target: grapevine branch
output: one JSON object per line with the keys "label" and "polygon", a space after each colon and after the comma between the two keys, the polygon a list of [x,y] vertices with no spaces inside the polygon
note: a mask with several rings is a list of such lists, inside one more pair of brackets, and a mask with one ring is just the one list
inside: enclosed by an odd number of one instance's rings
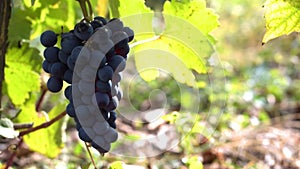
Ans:
{"label": "grapevine branch", "polygon": [[4,79],[4,74],[5,60],[5,56],[7,48],[8,43],[7,40],[8,29],[9,21],[11,13],[11,0],[3,0],[5,1],[0,1],[0,14],[1,12],[0,19],[0,41],[0,109],[1,111],[1,107],[2,103],[1,104],[2,96],[2,87]]}
{"label": "grapevine branch", "polygon": [[[23,136],[36,131],[41,129],[49,127],[51,125],[57,121],[61,119],[66,115],[66,111],[65,111],[61,113],[51,120],[47,122],[41,124],[35,127],[31,128],[28,129],[20,132],[18,137],[19,137],[20,140],[16,146],[16,150],[17,149],[22,145],[23,141]],[[17,151],[14,151],[11,155],[7,161],[6,166],[5,164],[4,169],[7,169],[12,165],[13,161],[17,154]]]}
{"label": "grapevine branch", "polygon": [[19,137],[21,137],[35,131],[40,129],[49,127],[51,125],[62,118],[66,115],[66,111],[65,111],[61,113],[51,120],[47,122],[41,124],[35,127],[31,128],[28,129],[20,132]]}

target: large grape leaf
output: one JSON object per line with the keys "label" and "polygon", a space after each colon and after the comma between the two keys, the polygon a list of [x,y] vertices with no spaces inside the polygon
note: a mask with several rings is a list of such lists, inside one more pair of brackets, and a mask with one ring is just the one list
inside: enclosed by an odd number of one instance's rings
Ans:
{"label": "large grape leaf", "polygon": [[262,40],[263,44],[268,42],[270,40],[283,35],[288,35],[293,32],[299,32],[300,30],[300,1],[298,0],[267,0],[265,4],[264,3],[265,12],[266,28],[266,32]]}
{"label": "large grape leaf", "polygon": [[[109,1],[110,13],[111,17],[115,17],[119,18],[137,14],[142,14],[152,12],[150,8],[149,8],[144,4],[144,0],[111,0]],[[138,22],[140,21],[135,21]]]}
{"label": "large grape leaf", "polygon": [[[194,71],[198,73],[206,73],[205,59],[209,57],[213,52],[213,48],[208,39],[199,29],[180,18],[164,14],[165,22],[165,29],[159,38],[136,46],[132,48],[133,53],[137,70],[142,78],[147,81],[155,80],[158,75],[161,68],[173,75],[175,79],[179,82],[194,86],[196,81],[193,72]],[[153,37],[154,33],[151,27],[153,15],[148,14],[141,17],[143,24],[136,24],[129,18],[124,18],[124,20],[135,32],[136,36],[135,38],[137,42]]]}
{"label": "large grape leaf", "polygon": [[[65,121],[66,120],[62,119],[47,127],[48,128],[41,129],[24,136],[24,140],[31,150],[38,152],[47,156],[51,158],[55,158],[60,153],[63,146],[63,132]],[[35,127],[47,121],[47,119],[45,115],[41,113],[37,113],[35,110],[35,102],[37,98],[32,94],[30,99],[21,107],[21,112],[17,117],[16,121],[20,123],[24,123],[33,122]],[[66,103],[59,103],[48,113],[50,120],[65,110]]]}
{"label": "large grape leaf", "polygon": [[171,3],[170,1],[166,1],[164,5],[164,9],[163,13],[166,14],[174,16],[179,17],[190,23],[200,30],[203,34],[207,36],[211,42],[215,42],[214,38],[209,34],[209,33],[220,25],[219,21],[218,20],[218,16],[211,8],[207,8],[206,5],[206,1],[204,0],[189,0],[183,1],[171,0]]}
{"label": "large grape leaf", "polygon": [[24,44],[21,48],[17,48],[13,47],[9,48],[6,57],[5,80],[6,91],[8,96],[15,105],[22,105],[29,97],[30,92],[39,91],[40,89],[40,78],[39,74],[41,67],[42,58],[39,54],[38,50],[29,47],[28,44]]}

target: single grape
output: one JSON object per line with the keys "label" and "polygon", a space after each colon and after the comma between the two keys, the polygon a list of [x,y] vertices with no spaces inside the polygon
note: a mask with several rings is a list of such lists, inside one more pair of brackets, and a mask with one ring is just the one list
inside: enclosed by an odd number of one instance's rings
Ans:
{"label": "single grape", "polygon": [[112,128],[116,129],[116,123],[114,122],[110,123],[109,122],[109,126]]}
{"label": "single grape", "polygon": [[113,97],[109,102],[109,104],[104,108],[105,110],[110,112],[111,111],[115,110],[118,106],[119,102],[117,97]]}
{"label": "single grape", "polygon": [[106,107],[109,103],[109,97],[106,93],[96,92],[95,94],[97,103],[100,108],[102,108]]}
{"label": "single grape", "polygon": [[58,61],[58,56],[59,48],[55,47],[47,47],[44,51],[44,57],[48,62],[53,63]]}
{"label": "single grape", "polygon": [[70,32],[71,33],[67,33],[63,34],[61,42],[61,50],[67,54],[70,54],[75,47],[78,46],[82,45],[81,40],[77,38],[74,34]]}
{"label": "single grape", "polygon": [[48,80],[47,82],[47,86],[48,90],[55,93],[60,91],[62,88],[63,87],[63,83],[62,79],[59,78],[55,76],[51,76]]}
{"label": "single grape", "polygon": [[115,55],[109,60],[108,65],[110,65],[115,72],[120,72],[124,70],[126,66],[126,62],[124,58],[122,56],[118,55]]}
{"label": "single grape", "polygon": [[46,60],[44,60],[42,64],[43,71],[44,70],[46,73],[50,73],[51,68],[52,64],[53,63],[50,63]]}
{"label": "single grape", "polygon": [[115,122],[117,118],[117,115],[115,111],[111,111],[113,112],[110,112],[110,116],[108,120],[109,124],[111,122]]}
{"label": "single grape", "polygon": [[48,31],[43,32],[40,37],[40,41],[43,46],[45,47],[49,47],[54,46],[57,42],[57,35],[55,34],[56,33],[50,30],[46,30]]}
{"label": "single grape", "polygon": [[126,45],[128,45],[128,40],[129,42],[128,35],[123,31],[117,31],[119,32],[115,32],[112,36],[112,38],[111,38],[115,45],[115,48]]}
{"label": "single grape", "polygon": [[60,50],[58,54],[59,61],[65,64],[67,64],[67,60],[69,56],[70,55],[64,52],[65,51]]}
{"label": "single grape", "polygon": [[101,109],[101,114],[102,116],[105,120],[106,122],[109,118],[109,114],[111,114],[107,111],[103,109]]}
{"label": "single grape", "polygon": [[131,28],[127,27],[125,27],[121,30],[124,31],[128,36],[128,42],[131,42],[134,38],[134,32]]}
{"label": "single grape", "polygon": [[112,66],[107,65],[99,69],[97,73],[98,77],[101,81],[106,82],[112,79],[114,73],[112,68],[110,67]]}
{"label": "single grape", "polygon": [[91,142],[92,140],[86,133],[83,128],[81,128],[78,130],[79,136],[79,137],[82,141],[87,142]]}
{"label": "single grape", "polygon": [[72,83],[73,73],[73,71],[69,69],[68,69],[64,72],[63,79],[64,81],[70,84]]}
{"label": "single grape", "polygon": [[74,106],[72,102],[71,102],[67,105],[66,110],[67,114],[71,117],[74,117],[72,118],[76,117],[75,110]]}
{"label": "single grape", "polygon": [[98,28],[103,26],[103,23],[101,21],[97,20],[93,20],[92,22],[91,20],[91,24],[94,30]]}
{"label": "single grape", "polygon": [[94,20],[97,20],[102,22],[104,26],[105,25],[107,24],[107,23],[106,19],[100,16],[96,16],[95,18],[94,16]]}
{"label": "single grape", "polygon": [[103,92],[101,93],[106,93],[111,91],[111,87],[112,87],[111,81],[104,82],[100,80],[97,80],[96,83],[96,91]]}
{"label": "single grape", "polygon": [[61,78],[65,75],[64,74],[68,68],[67,67],[66,65],[60,62],[57,62],[53,64],[51,68],[50,73],[54,76],[56,76]]}
{"label": "single grape", "polygon": [[74,30],[74,34],[80,39],[84,41],[88,40],[91,35],[92,35],[94,30],[91,24],[90,24],[86,22],[79,22],[81,23],[77,23],[75,26]]}
{"label": "single grape", "polygon": [[69,100],[71,100],[72,96],[72,86],[71,85],[67,87],[64,92],[65,97]]}
{"label": "single grape", "polygon": [[67,63],[68,67],[70,70],[74,70],[74,69],[76,62],[77,59],[80,52],[82,48],[82,46],[78,46],[73,49],[71,54],[68,58]]}
{"label": "single grape", "polygon": [[115,47],[115,51],[117,52],[114,52],[118,55],[120,55],[124,57],[126,60],[127,58],[127,54],[129,53],[130,49],[129,45],[127,43],[126,45],[122,45],[121,47],[121,45],[117,47]]}

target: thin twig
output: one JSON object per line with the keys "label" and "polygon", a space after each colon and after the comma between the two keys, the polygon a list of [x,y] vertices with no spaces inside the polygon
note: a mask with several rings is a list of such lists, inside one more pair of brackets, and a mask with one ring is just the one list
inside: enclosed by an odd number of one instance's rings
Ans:
{"label": "thin twig", "polygon": [[42,91],[42,93],[36,104],[36,112],[39,112],[41,110],[41,106],[46,94],[48,90],[47,88],[43,88]]}
{"label": "thin twig", "polygon": [[25,129],[32,128],[34,123],[24,123],[20,124],[14,123],[13,126],[15,130]]}
{"label": "thin twig", "polygon": [[154,37],[143,40],[139,40],[138,42],[133,43],[129,45],[130,47],[131,48],[132,48],[139,45],[153,41],[154,41],[160,38],[162,36],[160,35],[156,36],[154,36]]}
{"label": "thin twig", "polygon": [[95,169],[97,169],[97,168],[92,155],[90,151],[89,147],[86,142],[84,142],[89,155],[93,165]]}
{"label": "thin twig", "polygon": [[35,127],[27,129],[28,130],[22,131],[20,132],[19,137],[26,135],[37,130],[44,128],[46,128],[51,125],[55,122],[59,120],[65,116],[66,115],[66,111],[65,111],[61,113],[51,120],[47,122],[41,124]]}
{"label": "thin twig", "polygon": [[11,165],[12,166],[14,158],[16,157],[18,148],[22,145],[23,141],[23,139],[24,138],[20,137],[20,141],[18,143],[15,148],[16,149],[11,155],[7,161],[6,165],[2,168],[4,169],[8,169]]}

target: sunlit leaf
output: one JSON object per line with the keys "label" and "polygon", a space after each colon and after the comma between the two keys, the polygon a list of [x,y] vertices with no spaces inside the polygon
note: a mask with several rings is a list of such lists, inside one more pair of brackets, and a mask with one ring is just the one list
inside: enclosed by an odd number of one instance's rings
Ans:
{"label": "sunlit leaf", "polygon": [[[24,136],[24,140],[31,150],[38,152],[47,156],[51,158],[55,158],[58,154],[59,155],[63,147],[63,137],[62,133],[65,121],[62,119],[47,127],[48,128],[41,129]],[[20,123],[29,122],[33,122],[35,127],[47,121],[47,118],[43,114],[35,112],[35,102],[37,98],[32,95],[30,99],[21,107],[21,111],[16,120],[16,121]],[[65,110],[66,103],[60,103],[55,106],[48,114],[50,120],[56,116]]]}
{"label": "sunlit leaf", "polygon": [[270,40],[278,37],[284,35],[288,35],[293,32],[299,32],[300,30],[300,1],[292,0],[267,0],[265,4],[264,5],[265,10],[266,28],[266,32],[263,38],[262,43],[266,43]]}
{"label": "sunlit leaf", "polygon": [[[193,25],[203,33],[211,42],[215,42],[214,38],[209,34],[209,33],[220,25],[219,21],[218,20],[218,16],[211,8],[207,8],[206,5],[206,1],[204,0],[199,0],[181,1],[173,0],[170,2],[171,1],[166,1],[164,5],[164,9],[163,13],[181,18]],[[165,23],[168,23],[167,19]],[[185,31],[182,32],[186,32],[186,29]]]}
{"label": "sunlit leaf", "polygon": [[109,167],[109,169],[124,169],[123,165],[124,167],[124,162],[120,161],[116,161],[112,163]]}
{"label": "sunlit leaf", "polygon": [[29,97],[29,92],[39,91],[40,87],[40,80],[39,71],[40,73],[42,59],[37,50],[32,48],[28,48],[28,44],[24,44],[21,48],[9,48],[6,59],[6,63],[7,67],[5,69],[5,83],[8,95],[12,102],[16,105],[20,105],[24,103]]}
{"label": "sunlit leaf", "polygon": [[111,17],[115,17],[119,18],[137,14],[140,14],[152,12],[150,8],[146,7],[145,3],[144,5],[144,0],[111,0],[109,1],[110,13]]}

